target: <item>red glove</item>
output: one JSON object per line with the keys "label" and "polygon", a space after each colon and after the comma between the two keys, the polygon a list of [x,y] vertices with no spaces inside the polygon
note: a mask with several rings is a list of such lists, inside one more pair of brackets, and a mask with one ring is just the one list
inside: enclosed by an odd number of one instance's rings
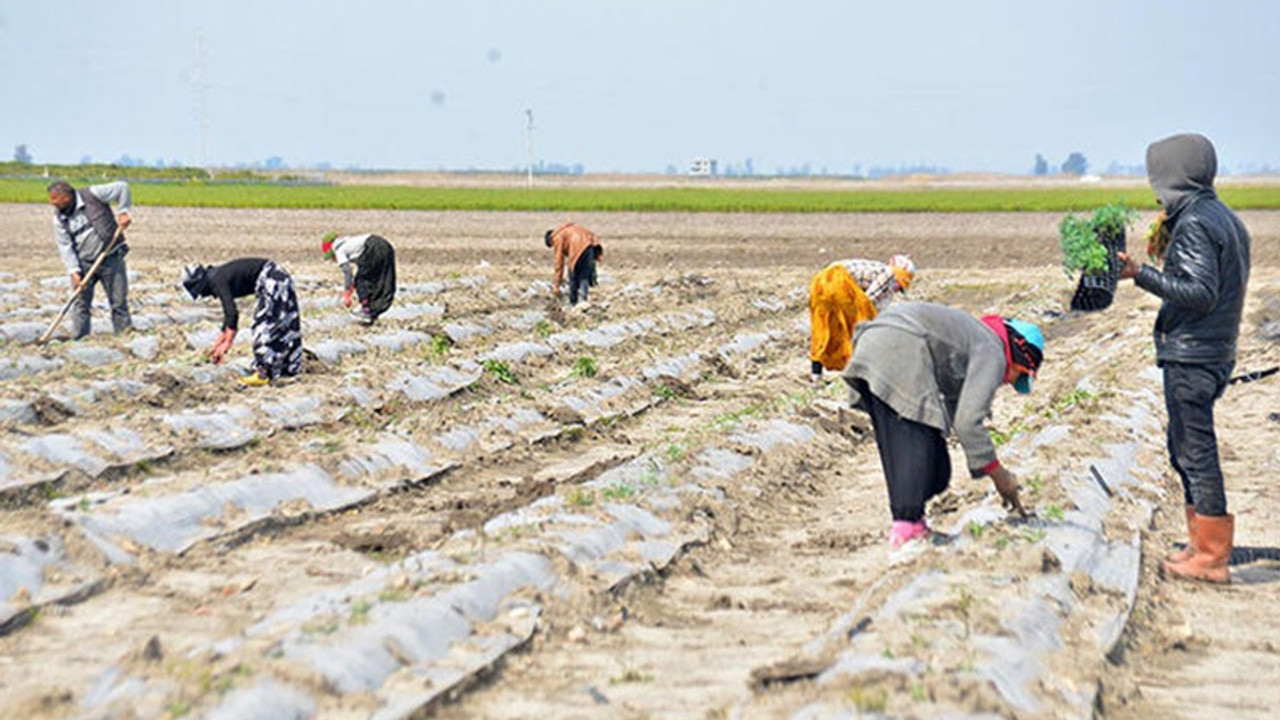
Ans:
{"label": "red glove", "polygon": [[344,290],[342,297],[342,302],[344,306],[349,307],[352,305],[353,301],[354,288],[352,287]]}

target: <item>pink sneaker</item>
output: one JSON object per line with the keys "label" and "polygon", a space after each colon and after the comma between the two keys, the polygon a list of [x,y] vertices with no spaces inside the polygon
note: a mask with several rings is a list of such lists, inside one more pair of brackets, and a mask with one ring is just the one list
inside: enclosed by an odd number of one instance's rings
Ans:
{"label": "pink sneaker", "polygon": [[930,530],[925,519],[914,522],[894,520],[889,535],[889,541],[895,548],[911,540],[928,537]]}

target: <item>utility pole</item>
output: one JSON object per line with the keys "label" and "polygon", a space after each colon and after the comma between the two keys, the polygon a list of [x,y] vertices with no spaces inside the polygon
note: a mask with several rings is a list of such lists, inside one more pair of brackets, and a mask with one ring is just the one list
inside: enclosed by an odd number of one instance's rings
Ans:
{"label": "utility pole", "polygon": [[209,162],[208,155],[207,83],[205,73],[205,59],[204,40],[202,34],[197,30],[195,38],[195,53],[194,82],[197,93],[197,121],[199,141],[199,164],[207,170]]}
{"label": "utility pole", "polygon": [[527,184],[531,189],[533,186],[533,168],[534,158],[533,139],[534,119],[532,109],[526,109],[527,123],[527,152],[528,156],[527,173]]}

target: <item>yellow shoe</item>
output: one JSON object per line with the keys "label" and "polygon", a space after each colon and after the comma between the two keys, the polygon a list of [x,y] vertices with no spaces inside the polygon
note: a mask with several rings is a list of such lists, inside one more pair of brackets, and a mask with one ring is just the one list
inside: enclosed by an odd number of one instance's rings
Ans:
{"label": "yellow shoe", "polygon": [[263,377],[256,371],[252,374],[240,377],[238,381],[240,384],[251,387],[259,387],[267,385],[269,383],[269,379]]}

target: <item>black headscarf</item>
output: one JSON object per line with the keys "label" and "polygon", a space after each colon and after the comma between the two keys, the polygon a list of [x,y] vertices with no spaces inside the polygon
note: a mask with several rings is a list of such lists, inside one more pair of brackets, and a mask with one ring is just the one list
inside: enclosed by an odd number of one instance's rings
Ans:
{"label": "black headscarf", "polygon": [[212,295],[210,273],[214,266],[194,264],[184,267],[181,280],[181,284],[193,299],[205,296]]}

